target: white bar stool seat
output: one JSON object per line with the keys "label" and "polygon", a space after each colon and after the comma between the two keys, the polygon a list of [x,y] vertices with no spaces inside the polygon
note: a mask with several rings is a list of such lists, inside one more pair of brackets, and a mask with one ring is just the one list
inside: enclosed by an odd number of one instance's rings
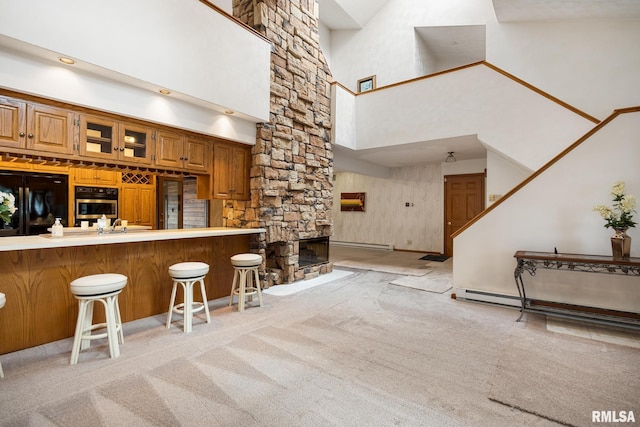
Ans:
{"label": "white bar stool seat", "polygon": [[259,306],[263,306],[259,275],[259,267],[262,262],[262,256],[258,254],[248,253],[234,255],[231,258],[231,263],[234,268],[234,274],[230,297],[229,306],[233,305],[234,295],[238,295],[238,311],[244,311],[246,297],[251,302],[253,295],[258,294]]}
{"label": "white bar stool seat", "polygon": [[[5,294],[1,293],[0,294],[0,308],[4,307],[6,300]],[[3,378],[4,376],[1,363],[0,364],[0,378]]]}
{"label": "white bar stool seat", "polygon": [[[104,338],[108,339],[110,354],[110,358],[116,358],[120,355],[119,345],[124,343],[121,318],[118,301],[118,296],[127,283],[127,277],[120,274],[108,273],[91,275],[79,278],[71,282],[70,287],[72,293],[79,302],[79,310],[70,361],[71,366],[77,364],[80,350],[89,348],[91,340]],[[105,323],[93,324],[93,306],[96,301],[102,303],[105,309]],[[94,334],[93,331],[106,328],[106,332]]]}
{"label": "white bar stool seat", "polygon": [[[202,262],[181,262],[173,265],[169,267],[169,274],[173,280],[173,285],[171,297],[166,324],[166,329],[170,328],[172,315],[173,312],[179,313],[183,315],[183,329],[184,333],[190,333],[192,329],[193,314],[204,309],[206,316],[206,323],[210,323],[210,317],[205,288],[204,283],[204,278],[209,271],[209,265]],[[202,302],[193,302],[193,285],[199,281],[202,298]],[[184,302],[179,304],[175,304],[176,293],[178,284],[182,285],[184,298]]]}

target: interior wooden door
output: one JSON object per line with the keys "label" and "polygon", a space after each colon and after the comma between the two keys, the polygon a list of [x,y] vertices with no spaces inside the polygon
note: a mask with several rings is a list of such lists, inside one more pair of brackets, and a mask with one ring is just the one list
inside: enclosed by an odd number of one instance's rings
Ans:
{"label": "interior wooden door", "polygon": [[484,172],[479,174],[449,175],[445,177],[445,210],[444,214],[445,222],[444,226],[445,234],[444,239],[445,255],[453,256],[453,240],[450,236],[461,228],[470,220],[484,210],[485,176]]}

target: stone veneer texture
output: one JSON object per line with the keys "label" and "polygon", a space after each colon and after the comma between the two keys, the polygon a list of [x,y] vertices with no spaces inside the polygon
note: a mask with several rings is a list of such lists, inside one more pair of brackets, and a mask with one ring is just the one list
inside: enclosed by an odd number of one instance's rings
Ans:
{"label": "stone veneer texture", "polygon": [[233,15],[242,22],[253,28],[272,42],[271,67],[270,122],[258,124],[256,145],[252,148],[251,177],[251,200],[228,202],[224,209],[225,225],[235,227],[261,227],[267,230],[264,240],[257,241],[252,249],[264,255],[267,260],[267,268],[264,275],[267,285],[291,282],[331,271],[331,263],[302,269],[298,268],[299,240],[304,239],[330,236],[332,232],[333,191],[332,187],[333,155],[330,133],[331,121],[330,72],[319,45],[317,0],[233,0]]}

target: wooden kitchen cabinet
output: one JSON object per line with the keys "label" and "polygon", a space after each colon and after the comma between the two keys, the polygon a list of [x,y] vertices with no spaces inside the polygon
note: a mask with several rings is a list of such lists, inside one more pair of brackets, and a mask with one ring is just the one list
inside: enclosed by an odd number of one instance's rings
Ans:
{"label": "wooden kitchen cabinet", "polygon": [[211,142],[203,139],[191,136],[187,136],[185,143],[185,149],[186,153],[185,164],[185,168],[190,171],[197,172],[207,172],[209,169],[211,154]]}
{"label": "wooden kitchen cabinet", "polygon": [[214,146],[213,185],[213,199],[241,200],[249,200],[250,196],[249,183],[250,155],[251,157],[250,147],[229,144],[216,142]]}
{"label": "wooden kitchen cabinet", "polygon": [[71,168],[71,174],[73,178],[74,185],[108,186],[117,186],[119,182],[119,172],[115,171],[107,170],[83,168]]}
{"label": "wooden kitchen cabinet", "polygon": [[120,191],[120,199],[119,218],[127,220],[130,225],[143,225],[155,228],[155,208],[156,204],[155,189],[155,185],[122,184]]}
{"label": "wooden kitchen cabinet", "polygon": [[26,148],[26,102],[21,101],[10,97],[0,96],[0,145],[4,147],[19,148]]}
{"label": "wooden kitchen cabinet", "polygon": [[80,118],[79,143],[79,151],[82,156],[90,158],[109,160],[116,158],[118,153],[113,151],[117,144],[118,128],[118,122],[114,120],[107,118],[82,114]]}
{"label": "wooden kitchen cabinet", "polygon": [[3,147],[28,150],[36,152],[64,154],[72,154],[74,150],[74,134],[73,129],[74,113],[71,111],[41,104],[29,103],[10,97],[0,96],[0,143]]}
{"label": "wooden kitchen cabinet", "polygon": [[64,154],[71,154],[74,150],[74,133],[73,129],[74,121],[74,113],[68,110],[37,104],[27,104],[27,139],[26,148],[30,150],[42,152]]}
{"label": "wooden kitchen cabinet", "polygon": [[199,173],[208,171],[210,152],[210,144],[203,139],[185,135],[175,132],[161,130],[157,132],[155,164],[159,166],[165,166]]}
{"label": "wooden kitchen cabinet", "polygon": [[116,121],[106,117],[81,114],[80,119],[79,143],[80,153],[83,157],[99,159],[122,161],[134,164],[151,164],[153,130],[149,127]]}

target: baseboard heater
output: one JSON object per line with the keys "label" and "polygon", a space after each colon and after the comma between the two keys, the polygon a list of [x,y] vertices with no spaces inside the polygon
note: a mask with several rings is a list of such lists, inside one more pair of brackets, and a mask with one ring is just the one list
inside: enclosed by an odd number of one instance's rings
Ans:
{"label": "baseboard heater", "polygon": [[362,248],[369,249],[374,249],[390,251],[394,251],[394,246],[389,244],[375,244],[365,243],[349,242],[330,240],[330,244],[335,246],[352,247]]}
{"label": "baseboard heater", "polygon": [[456,295],[456,299],[494,304],[517,307],[521,307],[521,302],[520,298],[516,296],[493,293],[461,288],[457,288],[455,291]]}

